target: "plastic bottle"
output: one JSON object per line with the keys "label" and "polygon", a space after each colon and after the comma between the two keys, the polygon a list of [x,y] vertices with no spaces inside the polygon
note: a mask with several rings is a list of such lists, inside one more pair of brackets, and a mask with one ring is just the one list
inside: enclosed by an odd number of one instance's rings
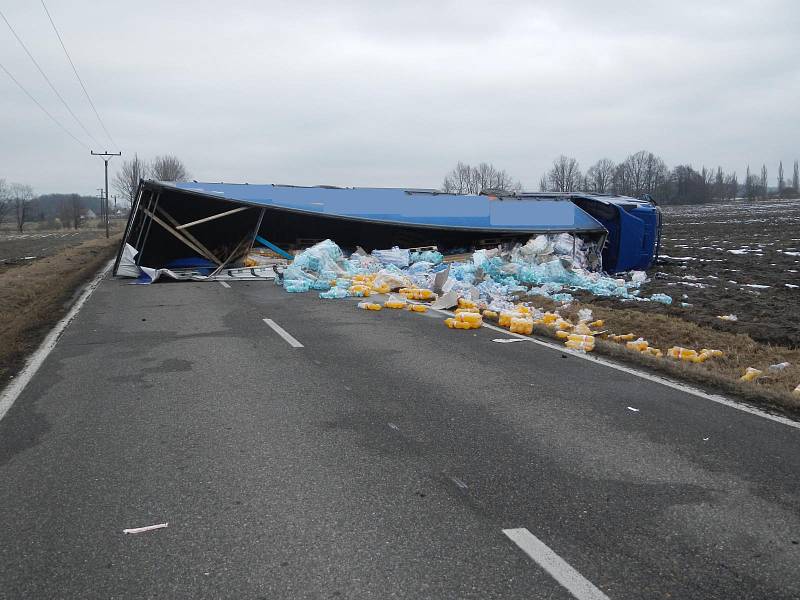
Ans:
{"label": "plastic bottle", "polygon": [[595,341],[595,337],[590,335],[586,335],[571,333],[573,334],[568,334],[568,341],[584,343],[594,345]]}
{"label": "plastic bottle", "polygon": [[594,344],[590,343],[567,340],[565,344],[566,347],[572,349],[586,352],[590,352],[594,350]]}
{"label": "plastic bottle", "polygon": [[667,355],[672,358],[688,361],[694,361],[698,358],[698,354],[696,350],[680,347],[675,346],[668,349]]}
{"label": "plastic bottle", "polygon": [[628,341],[625,346],[629,349],[641,352],[644,352],[649,346],[649,342],[648,342],[642,338],[638,338],[637,340],[633,341]]}
{"label": "plastic bottle", "polygon": [[511,332],[516,333],[527,335],[532,334],[533,326],[533,322],[530,318],[526,317],[516,317],[511,319],[510,328]]}
{"label": "plastic bottle", "polygon": [[475,312],[462,312],[455,315],[457,321],[465,322],[470,324],[474,328],[479,328],[482,324],[482,317],[479,313]]}
{"label": "plastic bottle", "polygon": [[407,308],[411,311],[414,312],[425,313],[428,309],[428,307],[424,305],[414,304],[409,304]]}
{"label": "plastic bottle", "polygon": [[461,308],[477,308],[476,303],[468,299],[461,297],[459,298],[458,299],[458,307]]}
{"label": "plastic bottle", "polygon": [[499,315],[498,325],[505,327],[510,327],[512,319],[516,318],[520,318],[524,315],[516,311],[501,311]]}
{"label": "plastic bottle", "polygon": [[761,370],[750,367],[748,367],[742,377],[740,377],[740,380],[749,382],[755,380],[763,373]]}
{"label": "plastic bottle", "polygon": [[558,318],[553,324],[554,328],[561,330],[565,330],[572,329],[573,327],[572,323],[561,318]]}
{"label": "plastic bottle", "polygon": [[498,318],[498,313],[494,311],[487,309],[482,312],[482,313],[484,317],[489,318]]}
{"label": "plastic bottle", "polygon": [[382,309],[381,304],[363,301],[358,303],[358,308],[368,310],[377,311]]}
{"label": "plastic bottle", "polygon": [[625,341],[625,342],[633,340],[637,337],[632,332],[627,334],[617,335],[612,335],[608,337],[613,341],[621,342]]}
{"label": "plastic bottle", "polygon": [[403,300],[388,300],[384,302],[384,308],[395,309],[401,309],[405,308],[409,304]]}

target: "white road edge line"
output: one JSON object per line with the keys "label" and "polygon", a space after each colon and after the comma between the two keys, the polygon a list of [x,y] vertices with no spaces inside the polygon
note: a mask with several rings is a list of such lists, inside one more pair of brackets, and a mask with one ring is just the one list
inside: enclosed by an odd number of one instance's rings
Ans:
{"label": "white road edge line", "polygon": [[279,325],[272,320],[273,319],[265,318],[262,320],[271,328],[283,338],[291,346],[297,348],[303,348],[304,346],[296,339]]}
{"label": "white road edge line", "polygon": [[227,282],[223,281],[219,281],[220,285],[224,287],[229,289],[231,287]]}
{"label": "white road edge line", "polygon": [[87,284],[84,290],[74,303],[67,314],[54,326],[37,349],[28,359],[24,367],[0,395],[0,420],[4,417],[53,349],[68,325],[75,318],[79,311],[113,266],[113,258],[107,265],[103,267],[91,282]]}
{"label": "white road edge line", "polygon": [[[800,429],[800,423],[781,416],[768,413],[751,406],[737,402],[717,394],[711,394],[686,384],[648,373],[599,357],[576,351],[571,350],[561,345],[515,333],[503,328],[484,322],[483,327],[503,333],[507,336],[511,336],[585,360],[592,362],[654,382],[710,401],[744,412],[798,429]],[[448,316],[454,316],[452,312],[442,309],[429,309]]]}
{"label": "white road edge line", "polygon": [[517,528],[513,529],[502,529],[503,533],[549,574],[578,600],[610,600],[607,596],[559,556],[545,544],[525,528]]}

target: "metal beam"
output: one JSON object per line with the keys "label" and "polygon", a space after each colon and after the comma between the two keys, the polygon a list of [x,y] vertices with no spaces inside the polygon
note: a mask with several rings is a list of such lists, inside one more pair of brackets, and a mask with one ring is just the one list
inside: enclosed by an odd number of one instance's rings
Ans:
{"label": "metal beam", "polygon": [[[203,255],[202,251],[190,241],[176,231],[159,217],[146,209],[143,209],[146,214],[153,220],[183,243],[199,254]],[[219,261],[217,261],[218,265]]]}
{"label": "metal beam", "polygon": [[[195,244],[198,248],[202,250],[201,254],[206,258],[218,265],[221,264],[220,260],[205,246],[188,231],[182,231],[182,235]],[[168,222],[177,229],[178,223],[162,206],[159,206],[156,212],[160,213],[164,218]]]}
{"label": "metal beam", "polygon": [[181,230],[199,224],[207,222],[243,211],[254,207],[247,206],[245,207],[241,207],[224,212],[201,219],[188,223],[181,225],[176,226],[176,230]]}

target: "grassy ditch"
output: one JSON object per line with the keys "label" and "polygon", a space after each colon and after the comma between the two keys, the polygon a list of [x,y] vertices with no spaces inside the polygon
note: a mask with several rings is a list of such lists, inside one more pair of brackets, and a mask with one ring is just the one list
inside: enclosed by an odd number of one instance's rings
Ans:
{"label": "grassy ditch", "polygon": [[48,332],[68,311],[77,290],[94,276],[97,272],[114,254],[120,242],[120,234],[107,239],[103,238],[90,240],[62,250],[56,254],[25,265],[16,266],[0,273],[0,386],[4,385],[22,366],[27,356],[34,351]]}
{"label": "grassy ditch", "polygon": [[[596,337],[595,353],[693,383],[712,391],[718,391],[795,416],[800,416],[800,397],[792,392],[800,382],[800,350],[755,341],[748,334],[722,331],[672,316],[626,308],[615,308],[575,302],[565,308],[560,308],[553,302],[541,297],[525,298],[531,305],[544,310],[556,311],[574,323],[578,322],[578,309],[591,308],[595,318],[604,320],[603,331],[607,333]],[[666,357],[666,350],[674,345],[699,350],[703,348],[720,349],[725,355],[700,363],[686,362]],[[664,352],[664,357],[658,358],[627,349],[625,344],[608,340],[606,335],[629,333],[644,339]],[[744,382],[739,379],[749,366],[763,371],[763,375],[753,382]],[[555,339],[555,330],[538,324],[534,329],[534,334]],[[768,366],[788,361],[791,365],[777,372],[770,372]]]}

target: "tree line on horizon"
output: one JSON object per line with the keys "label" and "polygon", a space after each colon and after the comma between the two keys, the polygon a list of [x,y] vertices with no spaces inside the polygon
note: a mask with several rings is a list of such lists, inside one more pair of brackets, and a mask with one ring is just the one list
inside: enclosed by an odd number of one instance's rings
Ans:
{"label": "tree line on horizon", "polygon": [[[98,215],[102,215],[103,205],[101,198],[74,194],[49,194],[36,196],[31,185],[16,183],[6,183],[5,179],[0,179],[0,226],[7,220],[13,220],[15,229],[21,233],[26,222],[38,222],[47,228],[79,228],[90,211]],[[132,205],[140,179],[149,177],[162,181],[186,181],[190,175],[183,162],[173,155],[166,154],[157,157],[151,161],[144,161],[135,154],[133,159],[123,161],[113,180],[113,187],[122,195],[125,204]]]}
{"label": "tree line on horizon", "polygon": [[[779,164],[775,187],[770,187],[767,167],[763,164],[759,173],[753,173],[748,165],[741,183],[736,172],[727,173],[720,167],[709,170],[704,166],[699,170],[688,164],[678,165],[670,169],[661,158],[648,151],[644,150],[630,155],[619,164],[608,158],[600,159],[583,172],[576,158],[563,155],[556,158],[548,171],[541,176],[538,192],[589,192],[640,197],[648,195],[662,204],[693,204],[721,200],[744,198],[752,201],[771,197],[784,198],[800,198],[800,164],[794,160],[791,177],[785,174],[782,160]],[[501,190],[518,193],[523,190],[522,184],[504,170],[483,162],[476,167],[460,162],[445,177],[441,188],[442,192],[477,194],[485,190]]]}

